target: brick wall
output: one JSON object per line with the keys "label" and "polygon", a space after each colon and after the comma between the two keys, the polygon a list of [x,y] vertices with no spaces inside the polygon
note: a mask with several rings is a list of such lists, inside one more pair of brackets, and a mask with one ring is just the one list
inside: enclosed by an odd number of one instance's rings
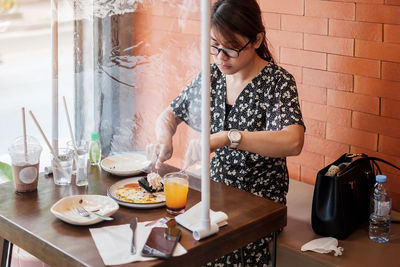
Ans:
{"label": "brick wall", "polygon": [[[380,157],[400,166],[400,0],[323,0],[258,0],[263,13],[264,22],[267,28],[267,38],[277,61],[296,77],[303,114],[307,129],[304,148],[300,156],[288,158],[290,177],[313,185],[317,171],[345,152],[361,152]],[[138,53],[145,56],[147,62],[139,68],[136,104],[138,108],[138,121],[142,120],[140,135],[135,137],[146,143],[150,142],[154,137],[153,121],[159,113],[200,69],[199,47],[200,21],[200,0],[189,2],[179,0],[169,1],[157,0],[137,10],[135,18],[138,27],[134,29],[134,44],[138,44]],[[186,136],[192,134],[189,129],[182,127],[175,139],[176,147],[173,164],[180,164],[186,147]],[[383,165],[383,172],[388,175],[390,188],[394,193],[394,200],[400,208],[400,173]]]}
{"label": "brick wall", "polygon": [[[180,92],[199,72],[201,68],[200,61],[200,0],[186,3],[182,0],[167,1],[163,0],[155,0],[153,1],[144,1],[144,4],[139,5],[133,16],[132,43],[132,54],[137,56],[138,64],[132,68],[135,76],[135,119],[136,124],[135,133],[133,137],[138,150],[144,150],[146,145],[155,141],[155,121],[158,116]],[[166,163],[179,167],[182,166],[188,140],[192,138],[200,138],[197,133],[182,122],[174,138],[174,149],[173,158]]]}
{"label": "brick wall", "polygon": [[[302,109],[307,129],[303,151],[300,156],[288,158],[290,177],[313,185],[317,171],[334,160],[340,155],[346,152],[360,152],[383,158],[400,166],[400,0],[288,0],[259,0],[265,24],[268,29],[267,36],[277,61],[296,77]],[[394,197],[395,206],[400,207],[399,195],[400,191],[400,173],[381,164],[384,173],[388,176],[388,182]]]}

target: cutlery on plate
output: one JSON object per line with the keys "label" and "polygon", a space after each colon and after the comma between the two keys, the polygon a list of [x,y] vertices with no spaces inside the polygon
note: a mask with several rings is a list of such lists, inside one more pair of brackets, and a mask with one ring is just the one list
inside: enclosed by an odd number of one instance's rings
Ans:
{"label": "cutlery on plate", "polygon": [[134,219],[133,218],[130,224],[130,227],[132,231],[132,235],[131,250],[131,254],[136,254],[135,237],[135,233],[137,225],[138,220],[136,216]]}
{"label": "cutlery on plate", "polygon": [[154,225],[155,224],[159,222],[163,224],[165,224],[167,222],[171,219],[173,218],[167,217],[163,217],[149,222],[146,224],[145,223],[145,227]]}
{"label": "cutlery on plate", "polygon": [[76,206],[76,209],[79,215],[85,217],[89,217],[91,213],[92,214],[95,215],[103,219],[104,220],[109,220],[109,221],[114,219],[114,218],[99,214],[95,212],[90,212],[87,210],[82,206]]}

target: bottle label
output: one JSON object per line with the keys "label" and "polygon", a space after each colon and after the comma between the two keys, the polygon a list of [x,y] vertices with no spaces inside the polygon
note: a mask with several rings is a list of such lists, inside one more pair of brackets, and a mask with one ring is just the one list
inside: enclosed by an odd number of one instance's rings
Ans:
{"label": "bottle label", "polygon": [[390,213],[391,204],[390,201],[382,201],[374,200],[374,211],[375,215],[380,216],[388,216]]}

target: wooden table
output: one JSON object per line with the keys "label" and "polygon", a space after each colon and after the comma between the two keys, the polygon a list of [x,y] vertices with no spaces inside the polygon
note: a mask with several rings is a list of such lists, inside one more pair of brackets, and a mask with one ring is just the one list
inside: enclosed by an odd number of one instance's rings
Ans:
{"label": "wooden table", "polygon": [[[140,221],[153,220],[167,215],[165,208],[141,210],[121,206],[113,216],[116,220],[109,222],[103,222],[90,226],[76,226],[65,223],[51,214],[50,209],[55,202],[66,196],[80,194],[98,194],[105,195],[109,186],[122,179],[102,172],[99,167],[91,167],[89,174],[89,186],[81,188],[74,185],[66,186],[55,186],[51,177],[40,176],[38,189],[36,192],[19,194],[15,193],[13,183],[9,182],[0,185],[0,237],[4,239],[6,247],[10,242],[27,251],[51,266],[105,266],[96,248],[89,231],[89,227],[99,227],[126,224],[136,215]],[[225,185],[211,181],[211,208],[216,211],[224,211],[229,216],[228,225],[221,228],[218,234],[201,241],[194,241],[191,232],[181,227],[182,233],[181,244],[188,250],[187,254],[167,260],[161,260],[131,263],[124,266],[198,266],[228,253],[262,237],[275,232],[286,225],[286,206],[265,199]],[[199,188],[199,179],[191,177],[187,206],[189,208],[199,202],[201,193],[193,188]],[[172,167],[165,166],[160,174],[176,170]]]}

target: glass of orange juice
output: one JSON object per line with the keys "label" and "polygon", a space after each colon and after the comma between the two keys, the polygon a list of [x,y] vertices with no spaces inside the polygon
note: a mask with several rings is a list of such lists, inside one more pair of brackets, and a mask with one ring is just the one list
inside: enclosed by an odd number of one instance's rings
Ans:
{"label": "glass of orange juice", "polygon": [[177,172],[173,172],[165,175],[163,183],[164,183],[164,191],[166,200],[167,212],[173,215],[184,213],[186,204],[189,184],[189,177],[185,173]]}

